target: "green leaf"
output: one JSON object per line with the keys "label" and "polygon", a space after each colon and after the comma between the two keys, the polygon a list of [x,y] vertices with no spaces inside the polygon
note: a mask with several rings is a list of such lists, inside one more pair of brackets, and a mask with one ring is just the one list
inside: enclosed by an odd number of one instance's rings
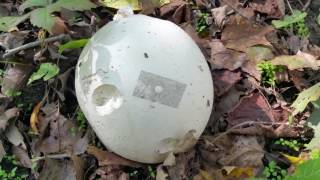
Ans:
{"label": "green leaf", "polygon": [[13,17],[15,16],[1,17],[0,20],[0,31],[8,32],[9,31],[13,29],[19,24],[27,19],[30,15],[30,13],[26,14],[22,16],[17,16]]}
{"label": "green leaf", "polygon": [[33,11],[32,11],[30,19],[31,23],[36,26],[39,27],[43,28],[50,32],[51,32],[53,26],[54,26],[56,19],[51,13],[52,12],[49,12],[47,8],[40,8]]}
{"label": "green leaf", "polygon": [[290,25],[298,22],[304,20],[304,19],[307,15],[307,13],[306,12],[302,12],[297,10],[293,12],[293,15],[289,16],[285,16],[283,20],[273,20],[272,23],[275,28],[279,29],[284,28],[290,26]]}
{"label": "green leaf", "polygon": [[314,136],[312,140],[306,145],[307,148],[312,150],[316,149],[320,149],[320,118],[320,109],[316,109],[312,112],[311,116],[308,119],[308,126],[314,129]]}
{"label": "green leaf", "polygon": [[133,10],[141,10],[140,3],[139,5],[139,0],[100,0],[100,4],[101,2],[104,6],[113,8],[118,9],[122,8],[123,7],[131,6]]}
{"label": "green leaf", "polygon": [[52,78],[58,74],[59,73],[59,69],[57,65],[50,63],[42,63],[40,67],[37,72],[33,73],[31,77],[29,78],[28,85],[33,82],[42,78],[43,78],[44,81],[46,81]]}
{"label": "green leaf", "polygon": [[308,160],[297,167],[294,174],[290,176],[288,176],[283,180],[313,180],[320,179],[320,158],[315,159],[309,160]]}
{"label": "green leaf", "polygon": [[[23,11],[28,8],[33,7],[42,7],[46,6],[50,4],[51,3],[47,1],[49,0],[26,0],[23,4],[20,5],[19,10],[22,11]],[[53,0],[50,0],[51,1]]]}
{"label": "green leaf", "polygon": [[306,107],[308,104],[310,102],[318,100],[320,96],[320,82],[313,86],[301,92],[300,93],[297,98],[293,103],[291,106],[294,110],[292,113],[293,116],[300,112],[303,112]]}
{"label": "green leaf", "polygon": [[317,18],[317,22],[320,27],[320,13]]}
{"label": "green leaf", "polygon": [[50,9],[52,12],[55,11],[60,11],[62,7],[63,8],[68,9],[74,11],[91,10],[89,9],[94,8],[97,6],[89,0],[60,0],[55,3],[51,5]]}
{"label": "green leaf", "polygon": [[59,52],[60,54],[66,50],[67,49],[74,49],[81,48],[85,46],[89,40],[90,39],[81,39],[77,40],[74,40],[70,41],[65,44],[59,46]]}

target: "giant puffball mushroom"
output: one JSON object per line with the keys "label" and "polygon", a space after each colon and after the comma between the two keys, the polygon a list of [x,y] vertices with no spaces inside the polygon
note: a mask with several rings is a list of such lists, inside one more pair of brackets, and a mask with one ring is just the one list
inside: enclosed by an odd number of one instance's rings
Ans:
{"label": "giant puffball mushroom", "polygon": [[202,53],[193,40],[179,27],[171,22],[142,15],[133,15],[110,22],[100,29],[90,40],[81,53],[76,69],[75,88],[78,102],[88,121],[103,144],[110,150],[119,155],[131,160],[146,163],[157,163],[163,161],[168,153],[162,153],[158,150],[162,148],[164,140],[169,138],[180,139],[190,131],[195,131],[194,135],[197,139],[205,128],[211,113],[213,101],[213,85],[210,70]]}

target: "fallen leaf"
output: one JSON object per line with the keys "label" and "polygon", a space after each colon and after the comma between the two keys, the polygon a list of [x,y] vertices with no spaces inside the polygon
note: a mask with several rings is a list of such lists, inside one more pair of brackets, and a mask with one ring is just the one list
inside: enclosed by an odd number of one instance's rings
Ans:
{"label": "fallen leaf", "polygon": [[312,128],[313,128],[314,132],[314,136],[308,144],[306,144],[306,147],[309,149],[320,149],[320,116],[320,108],[315,108],[315,109],[312,113],[308,120],[308,126]]}
{"label": "fallen leaf", "polygon": [[241,73],[227,70],[216,70],[212,72],[213,79],[215,91],[214,91],[216,96],[220,96],[224,94],[229,91],[234,84],[238,82],[241,78]]}
{"label": "fallen leaf", "polygon": [[8,94],[8,92],[13,91],[18,91],[25,86],[25,84],[30,73],[32,72],[33,68],[32,66],[28,65],[24,66],[20,65],[13,65],[15,66],[8,67],[5,72],[2,83],[1,92],[4,94]]}
{"label": "fallen leaf", "polygon": [[0,141],[0,162],[1,162],[3,158],[6,154],[6,152],[4,148],[1,140]]}
{"label": "fallen leaf", "polygon": [[9,126],[6,130],[5,132],[5,136],[6,136],[9,142],[16,146],[18,146],[25,150],[26,150],[26,146],[24,142],[24,139],[22,135],[18,129],[15,125],[15,122],[13,121],[11,121]]}
{"label": "fallen leaf", "polygon": [[311,68],[315,70],[318,70],[320,65],[320,60],[316,60],[315,57],[309,54],[298,51],[297,55],[287,56],[289,55],[284,55],[276,57],[270,61],[274,65],[282,65],[287,66],[289,70],[292,70],[304,68]]}
{"label": "fallen leaf", "polygon": [[213,39],[210,43],[211,51],[211,59],[209,59],[209,61],[212,67],[212,69],[227,69],[231,71],[235,70],[241,67],[247,60],[246,54],[226,49],[226,48],[221,41],[217,39]]}
{"label": "fallen leaf", "polygon": [[137,0],[115,0],[117,1],[111,0],[99,0],[102,5],[108,7],[117,9],[121,9],[121,8],[130,6],[133,10],[141,10],[141,8],[139,4],[139,1]]}
{"label": "fallen leaf", "polygon": [[24,42],[28,35],[30,31],[13,31],[11,32],[2,34],[1,36],[0,34],[0,46],[4,48],[6,50],[12,49],[20,46],[23,45]]}
{"label": "fallen leaf", "polygon": [[12,154],[16,157],[17,161],[17,164],[20,166],[24,167],[29,168],[31,169],[32,167],[32,163],[30,158],[26,150],[25,150],[18,146],[12,146]]}
{"label": "fallen leaf", "polygon": [[89,178],[89,180],[101,179],[102,180],[129,180],[128,174],[122,171],[124,170],[118,166],[109,165],[111,166],[106,166],[100,167],[97,169],[95,171]]}
{"label": "fallen leaf", "polygon": [[254,169],[250,167],[237,167],[233,168],[231,172],[230,171],[229,176],[236,178],[250,178],[254,176]]}
{"label": "fallen leaf", "polygon": [[253,24],[243,19],[239,22],[234,20],[231,24],[226,25],[226,26],[222,32],[221,36],[221,40],[225,45],[226,48],[232,49],[237,51],[246,52],[247,48],[248,48],[255,45],[262,45],[270,47],[272,47],[271,43],[266,39],[265,35],[275,30],[270,26],[260,27]]}
{"label": "fallen leaf", "polygon": [[268,15],[268,17],[273,18],[280,18],[284,16],[285,14],[285,5],[284,0],[267,0],[263,2],[265,3],[259,3],[259,0],[256,4],[255,2],[249,3],[249,5],[252,9],[261,13],[264,13]]}
{"label": "fallen leaf", "polygon": [[167,167],[169,178],[170,179],[187,179],[190,177],[192,177],[190,173],[191,173],[193,168],[197,168],[196,169],[200,168],[198,163],[200,163],[195,160],[195,152],[196,151],[192,150],[191,151],[183,153],[177,155],[176,160],[176,165],[174,166],[169,166]]}
{"label": "fallen leaf", "polygon": [[306,159],[299,157],[292,156],[285,154],[282,153],[282,155],[286,157],[292,165],[296,166],[304,162]]}
{"label": "fallen leaf", "polygon": [[163,154],[172,152],[176,154],[176,153],[180,153],[188,151],[191,148],[196,144],[197,140],[194,136],[195,130],[190,130],[180,139],[172,138],[168,138],[161,141],[160,149],[157,150],[158,153]]}
{"label": "fallen leaf", "polygon": [[175,163],[175,156],[172,151],[171,154],[170,152],[165,160],[164,159],[163,166],[171,166],[175,165],[176,161]]}
{"label": "fallen leaf", "polygon": [[224,26],[226,17],[228,13],[228,7],[227,5],[223,5],[225,6],[221,6],[216,8],[211,9],[212,16],[216,25],[221,28]]}
{"label": "fallen leaf", "polygon": [[68,29],[65,23],[60,17],[56,17],[55,20],[55,21],[52,27],[51,28],[50,33],[51,31],[51,34],[55,36],[63,34],[69,31],[68,30]]}
{"label": "fallen leaf", "polygon": [[42,118],[41,116],[37,117],[40,118],[38,127],[39,133],[39,137],[33,140],[33,146],[34,152],[41,152],[45,154],[61,152],[65,152],[67,151],[76,154],[80,154],[84,152],[88,144],[87,135],[83,136],[81,135],[83,134],[78,128],[73,121],[67,120],[64,116],[60,114],[59,108],[54,104],[50,104],[41,109],[45,114]]}
{"label": "fallen leaf", "polygon": [[163,170],[163,166],[161,165],[160,165],[157,167],[156,180],[167,180],[168,174]]}
{"label": "fallen leaf", "polygon": [[171,0],[171,2],[170,3],[165,5],[160,8],[160,15],[161,17],[169,20],[175,22],[173,23],[179,24],[183,22],[183,21],[188,22],[190,12],[187,12],[191,10],[188,8],[188,4],[185,1],[181,0]]}
{"label": "fallen leaf", "polygon": [[300,112],[303,112],[308,104],[309,103],[313,101],[315,101],[319,99],[320,95],[320,83],[317,83],[311,87],[299,93],[298,97],[297,98],[292,104],[291,106],[294,110],[292,113],[293,117],[294,116]]}
{"label": "fallen leaf", "polygon": [[14,117],[16,117],[18,115],[19,111],[19,109],[17,108],[12,108],[5,111],[5,112],[0,115],[0,129],[1,131],[5,130],[8,124],[8,121]]}
{"label": "fallen leaf", "polygon": [[22,16],[18,16],[14,17],[15,16],[0,17],[0,31],[8,32],[18,28],[15,27],[22,22],[29,18],[30,14],[29,12],[28,14],[26,14]]}
{"label": "fallen leaf", "polygon": [[113,153],[99,149],[94,146],[88,146],[87,151],[87,153],[92,155],[96,157],[98,159],[99,165],[100,166],[116,165],[127,166],[137,168],[137,167],[141,167],[141,164],[125,159]]}
{"label": "fallen leaf", "polygon": [[290,25],[298,22],[304,20],[304,19],[307,15],[307,13],[306,12],[302,12],[298,10],[295,10],[291,16],[285,16],[283,20],[273,20],[272,23],[275,28],[279,29],[287,27]]}
{"label": "fallen leaf", "polygon": [[38,114],[42,105],[42,102],[39,102],[33,109],[33,110],[30,117],[30,125],[33,132],[33,133],[38,134],[39,134],[38,128],[37,125],[39,123]]}
{"label": "fallen leaf", "polygon": [[75,171],[76,176],[76,180],[82,180],[84,179],[84,175],[85,171],[84,173],[85,167],[85,161],[76,155],[72,154],[74,155],[71,155],[71,160],[72,160]]}
{"label": "fallen leaf", "polygon": [[70,160],[55,160],[47,158],[46,157],[44,164],[44,166],[41,171],[38,178],[40,180],[76,180],[76,173],[73,164]]}
{"label": "fallen leaf", "polygon": [[252,95],[244,97],[240,100],[240,102],[235,109],[228,114],[227,120],[229,124],[229,127],[231,127],[244,122],[254,121],[255,122],[273,122],[275,121],[274,117],[272,113],[272,109],[265,97],[262,94],[258,93],[253,93]]}
{"label": "fallen leaf", "polygon": [[142,9],[141,13],[144,14],[149,15],[147,14],[152,14],[155,10],[157,8],[163,7],[162,6],[170,3],[170,0],[139,0],[140,4],[142,8]]}
{"label": "fallen leaf", "polygon": [[268,47],[262,46],[256,45],[258,46],[254,46],[247,48],[246,53],[249,60],[255,63],[258,63],[264,60],[269,60],[273,58],[274,56],[272,50]]}

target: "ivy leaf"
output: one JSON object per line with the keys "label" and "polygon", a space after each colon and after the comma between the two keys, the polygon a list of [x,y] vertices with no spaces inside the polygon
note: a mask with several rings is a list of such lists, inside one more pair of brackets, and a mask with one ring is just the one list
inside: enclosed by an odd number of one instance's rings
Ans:
{"label": "ivy leaf", "polygon": [[31,77],[29,78],[28,85],[33,82],[42,78],[43,78],[44,81],[46,81],[52,78],[58,74],[59,73],[59,69],[57,65],[50,63],[42,63],[40,67],[37,72],[33,73]]}
{"label": "ivy leaf", "polygon": [[12,17],[14,16],[2,17],[0,19],[0,31],[4,31],[7,32],[13,29],[19,24],[27,19],[30,15],[30,13],[26,14],[22,16],[18,16]]}
{"label": "ivy leaf", "polygon": [[52,0],[50,0],[50,2],[47,1],[49,0],[26,0],[24,3],[19,6],[19,11],[23,11],[28,8],[33,7],[43,7],[49,5],[49,4]]}
{"label": "ivy leaf", "polygon": [[293,15],[289,16],[285,16],[283,20],[273,20],[272,23],[275,28],[279,29],[284,28],[290,26],[290,25],[298,22],[304,20],[304,19],[307,15],[307,13],[305,12],[300,12],[302,11],[295,10],[294,12],[293,10]]}
{"label": "ivy leaf", "polygon": [[51,32],[53,25],[54,27],[55,22],[57,19],[49,12],[47,8],[41,8],[34,10],[31,15],[30,20],[32,24],[38,27],[41,27],[45,29],[50,32]]}
{"label": "ivy leaf", "polygon": [[318,159],[313,159],[305,162],[298,166],[295,172],[292,176],[288,176],[283,180],[311,180],[320,179],[320,158],[316,158]]}
{"label": "ivy leaf", "polygon": [[74,49],[81,48],[85,46],[89,40],[90,39],[81,39],[77,40],[73,40],[68,42],[64,44],[59,46],[59,52],[60,54],[66,50],[67,49]]}

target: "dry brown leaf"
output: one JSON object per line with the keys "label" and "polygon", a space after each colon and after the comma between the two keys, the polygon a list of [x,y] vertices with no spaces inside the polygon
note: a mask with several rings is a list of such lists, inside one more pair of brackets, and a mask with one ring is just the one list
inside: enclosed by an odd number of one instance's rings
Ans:
{"label": "dry brown leaf", "polygon": [[170,152],[165,160],[164,159],[163,166],[171,166],[175,165],[176,161],[175,163],[176,159],[175,161],[175,156],[172,151],[171,154]]}
{"label": "dry brown leaf", "polygon": [[73,164],[70,160],[64,160],[66,159],[60,160],[55,160],[47,158],[46,157],[44,164],[44,166],[41,171],[38,178],[40,180],[76,180],[76,176],[75,171]]}
{"label": "dry brown leaf", "polygon": [[74,155],[71,155],[71,160],[72,160],[75,171],[76,176],[76,180],[83,180],[85,167],[85,161],[76,155],[72,154]]}
{"label": "dry brown leaf", "polygon": [[189,177],[193,177],[193,174],[189,174],[192,173],[192,169],[199,169],[199,163],[195,158],[195,150],[193,150],[185,153],[178,154],[176,158],[176,165],[174,166],[168,166],[167,168],[169,176],[169,179],[188,179]]}
{"label": "dry brown leaf", "polygon": [[214,8],[211,10],[212,16],[216,25],[220,28],[222,28],[224,26],[226,15],[227,17],[228,11],[228,7],[226,4],[225,6],[221,6],[221,7]]}
{"label": "dry brown leaf", "polygon": [[191,17],[188,17],[190,13],[190,8],[188,8],[188,4],[185,1],[181,0],[171,0],[171,2],[170,3],[165,5],[160,8],[160,15],[161,17],[169,20],[175,22],[173,23],[179,24],[183,22],[188,22],[188,19]]}
{"label": "dry brown leaf", "polygon": [[256,2],[258,3],[253,2],[248,5],[253,8],[256,11],[267,14],[269,18],[282,18],[285,14],[285,5],[284,0],[267,0],[263,2],[265,3],[261,3],[261,1]]}
{"label": "dry brown leaf", "polygon": [[12,146],[12,154],[16,157],[18,162],[16,163],[20,166],[28,168],[32,168],[32,163],[30,158],[26,150],[25,150],[21,148],[22,147]]}
{"label": "dry brown leaf", "polygon": [[33,109],[32,113],[30,117],[30,123],[31,129],[33,132],[34,133],[38,135],[39,133],[38,127],[37,126],[39,122],[38,115],[39,112],[42,105],[42,102],[39,102]]}
{"label": "dry brown leaf", "polygon": [[1,140],[0,141],[0,161],[1,163],[2,159],[6,154],[6,152],[4,148]]}
{"label": "dry brown leaf", "polygon": [[263,45],[267,46],[272,47],[271,43],[266,39],[265,35],[273,31],[275,29],[271,26],[260,27],[249,22],[247,20],[241,19],[240,22],[234,21],[231,23],[226,25],[226,26],[223,31],[221,36],[221,40],[225,45],[227,48],[243,52],[246,52],[247,48],[248,48],[255,45]]}
{"label": "dry brown leaf", "polygon": [[92,155],[96,157],[98,159],[99,165],[100,166],[116,165],[127,166],[136,168],[141,166],[142,165],[133,161],[128,160],[113,153],[99,149],[94,146],[88,146],[87,151],[87,153]]}
{"label": "dry brown leaf", "polygon": [[0,115],[0,129],[1,131],[5,130],[8,124],[8,121],[12,118],[18,116],[19,110],[18,108],[12,108],[5,111],[5,112]]}
{"label": "dry brown leaf", "polygon": [[213,79],[215,91],[214,91],[216,96],[220,96],[224,94],[229,91],[231,87],[241,79],[241,73],[227,70],[216,70],[212,72]]}
{"label": "dry brown leaf", "polygon": [[24,139],[21,133],[15,125],[15,122],[13,121],[11,121],[8,127],[5,132],[5,136],[6,136],[9,142],[16,146],[18,146],[25,150],[27,149],[26,146],[25,142],[24,144]]}
{"label": "dry brown leaf", "polygon": [[273,122],[275,121],[274,117],[272,113],[272,109],[265,97],[260,93],[254,93],[250,95],[242,98],[240,102],[234,110],[228,114],[227,120],[229,124],[229,127],[231,127],[244,122],[248,121],[248,122],[252,121],[257,122]]}
{"label": "dry brown leaf", "polygon": [[157,167],[156,180],[167,180],[168,174],[163,170],[163,166],[161,165],[160,165]]}
{"label": "dry brown leaf", "polygon": [[58,17],[55,17],[55,21],[50,32],[51,34],[56,36],[57,35],[63,34],[69,31],[68,30],[68,29],[66,25],[62,19]]}

